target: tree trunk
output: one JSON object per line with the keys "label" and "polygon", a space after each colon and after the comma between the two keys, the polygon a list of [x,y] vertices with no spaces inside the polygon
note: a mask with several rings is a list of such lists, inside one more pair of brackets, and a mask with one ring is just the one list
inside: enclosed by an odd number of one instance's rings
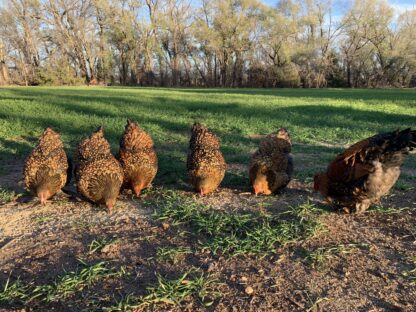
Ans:
{"label": "tree trunk", "polygon": [[172,86],[174,87],[178,87],[179,85],[179,69],[178,71],[179,63],[178,57],[175,51],[173,56],[172,63]]}
{"label": "tree trunk", "polygon": [[0,85],[4,85],[8,84],[9,80],[8,69],[6,63],[6,59],[5,50],[3,44],[0,43]]}
{"label": "tree trunk", "polygon": [[352,87],[351,76],[351,62],[348,58],[347,61],[347,85],[350,89]]}
{"label": "tree trunk", "polygon": [[217,87],[217,57],[215,54],[214,59],[214,87]]}
{"label": "tree trunk", "polygon": [[226,51],[223,51],[223,57],[221,62],[220,60],[220,72],[221,86],[223,87],[227,87],[227,68],[228,56]]}

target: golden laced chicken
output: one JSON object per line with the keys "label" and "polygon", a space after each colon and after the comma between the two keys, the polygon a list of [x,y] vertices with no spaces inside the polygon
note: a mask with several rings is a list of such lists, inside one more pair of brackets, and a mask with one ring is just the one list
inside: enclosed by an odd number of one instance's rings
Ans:
{"label": "golden laced chicken", "polygon": [[75,171],[78,191],[85,197],[95,203],[100,204],[104,204],[109,209],[113,208],[116,202],[123,180],[123,170],[117,159],[111,154],[109,142],[104,137],[103,128],[101,127],[92,134],[81,142],[78,146],[76,154],[77,163],[77,167]]}
{"label": "golden laced chicken", "polygon": [[134,122],[127,120],[127,125],[125,126],[125,130],[120,142],[120,146],[119,159],[124,171],[124,186],[132,189],[137,196],[139,196],[141,191],[149,186],[155,177],[158,169],[158,163],[156,154],[154,148],[154,144],[152,138]]}
{"label": "golden laced chicken", "polygon": [[220,149],[220,144],[218,138],[204,126],[198,123],[195,123],[192,128],[192,132],[189,146],[190,148],[187,159],[187,169],[191,184],[196,191],[203,195],[213,192],[219,185],[223,179],[225,174],[226,164]]}
{"label": "golden laced chicken", "polygon": [[71,166],[63,147],[64,146],[59,134],[49,128],[46,128],[41,136],[37,145],[25,161],[24,172],[24,180],[26,188],[37,196],[42,204],[45,204],[48,199],[50,198],[63,188],[71,180]]}
{"label": "golden laced chicken", "polygon": [[282,128],[277,131],[277,132],[269,134],[260,142],[259,148],[252,156],[249,166],[249,174],[250,182],[256,195],[261,194],[269,195],[286,186],[290,181],[293,170],[293,159],[291,153],[291,142],[289,134],[286,129]]}
{"label": "golden laced chicken", "polygon": [[327,200],[348,213],[353,212],[363,212],[367,210],[371,204],[377,203],[382,196],[388,193],[399,177],[400,173],[400,167],[405,157],[409,151],[416,147],[416,131],[409,128],[401,131],[395,131],[376,135],[359,142],[353,145],[337,156],[329,165],[326,172],[314,175],[314,189],[322,194]]}

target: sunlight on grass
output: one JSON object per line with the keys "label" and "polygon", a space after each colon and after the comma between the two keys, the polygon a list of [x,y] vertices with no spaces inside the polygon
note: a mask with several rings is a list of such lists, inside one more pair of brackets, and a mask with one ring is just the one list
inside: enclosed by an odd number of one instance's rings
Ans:
{"label": "sunlight on grass", "polygon": [[337,255],[342,255],[349,254],[358,249],[356,248],[363,249],[368,249],[368,244],[360,243],[351,243],[349,244],[340,244],[335,246],[327,247],[320,247],[312,251],[308,251],[305,260],[312,265],[312,267],[319,270],[324,268],[325,264],[332,258]]}
{"label": "sunlight on grass", "polygon": [[215,300],[221,296],[221,293],[218,289],[221,284],[215,276],[202,273],[197,270],[192,269],[173,279],[164,277],[160,274],[156,273],[157,282],[153,285],[146,288],[147,295],[141,296],[136,296],[130,294],[120,299],[116,300],[115,305],[102,309],[107,312],[126,311],[143,311],[147,308],[155,312],[164,307],[175,306],[182,307],[191,300],[197,300],[200,304],[206,308],[212,306]]}
{"label": "sunlight on grass", "polygon": [[20,196],[22,195],[20,194],[15,194],[17,193],[13,190],[5,188],[0,187],[0,204],[9,202],[14,200]]}
{"label": "sunlight on grass", "polygon": [[159,274],[157,274],[157,284],[147,288],[148,295],[142,298],[140,305],[160,304],[175,305],[180,305],[190,297],[194,297],[198,300],[205,306],[211,306],[216,297],[220,296],[220,293],[214,289],[218,286],[218,281],[214,276],[190,271],[185,273],[177,279],[169,279],[165,278]]}
{"label": "sunlight on grass", "polygon": [[372,205],[368,210],[368,212],[372,212],[384,214],[398,214],[404,211],[411,209],[412,208],[404,207],[400,208],[394,207],[389,207],[379,204],[375,205]]}
{"label": "sunlight on grass", "polygon": [[179,247],[162,246],[157,248],[156,252],[156,256],[153,258],[158,262],[170,262],[174,264],[178,263],[180,261],[184,258],[186,254],[190,254],[192,250],[188,247],[178,246]]}
{"label": "sunlight on grass", "polygon": [[114,245],[119,243],[121,241],[118,239],[97,239],[99,240],[94,240],[90,243],[89,248],[89,254],[92,254],[98,251],[100,251],[105,247],[109,245]]}
{"label": "sunlight on grass", "polygon": [[25,302],[29,297],[28,293],[30,288],[31,288],[31,285],[27,285],[25,284],[19,279],[13,282],[10,281],[10,277],[9,277],[6,282],[1,291],[0,292],[0,304],[9,304]]}
{"label": "sunlight on grass", "polygon": [[[282,269],[292,270],[291,255],[298,250],[307,252],[293,266],[299,265],[309,273],[328,267],[334,268],[333,262],[347,258],[348,254],[356,252],[375,262],[359,249],[368,247],[364,244],[343,242],[348,237],[349,223],[328,247],[327,227],[320,221],[339,217],[351,222],[365,222],[366,218],[386,220],[394,217],[389,215],[404,212],[411,214],[411,204],[400,202],[404,208],[377,205],[371,208],[369,214],[350,218],[334,214],[327,216],[317,203],[302,200],[307,197],[316,198],[310,188],[315,173],[325,169],[329,161],[350,144],[379,132],[416,125],[416,90],[347,90],[231,89],[89,88],[85,87],[57,88],[42,87],[37,88],[0,88],[0,161],[11,162],[0,168],[0,177],[9,182],[45,127],[52,126],[61,134],[67,152],[70,157],[81,138],[90,134],[98,125],[102,125],[113,152],[117,154],[119,142],[127,117],[137,121],[154,139],[159,162],[159,170],[153,187],[145,191],[139,200],[122,195],[121,200],[129,203],[129,213],[140,215],[135,225],[129,215],[129,223],[117,222],[117,229],[110,221],[124,213],[123,206],[106,217],[96,217],[96,209],[78,214],[80,210],[69,208],[78,203],[66,200],[44,213],[45,207],[31,207],[37,212],[30,214],[30,225],[44,237],[43,227],[50,231],[60,230],[61,220],[55,220],[55,213],[61,216],[61,206],[66,205],[65,216],[74,213],[66,222],[68,239],[80,239],[85,247],[68,246],[69,260],[64,245],[61,258],[50,264],[59,274],[42,276],[30,262],[35,252],[30,249],[26,252],[30,257],[17,264],[13,274],[21,274],[21,278],[6,275],[0,288],[0,305],[5,307],[35,309],[39,308],[99,311],[183,310],[188,309],[215,310],[232,300],[240,300],[239,295],[245,296],[235,307],[265,307],[250,299],[238,283],[240,273],[263,270],[274,281],[273,274]],[[291,135],[295,161],[294,184],[274,197],[249,197],[248,188],[247,166],[251,155],[258,147],[261,136],[286,126]],[[186,162],[191,124],[196,121],[206,124],[221,139],[221,150],[230,167],[220,188],[227,188],[210,197],[201,199],[188,193]],[[322,310],[331,298],[323,289],[312,289],[317,275],[312,274],[298,280],[304,281],[310,277],[310,285],[300,287],[303,299],[299,307],[304,311]],[[395,202],[405,192],[414,192],[416,154],[406,158],[401,177],[386,200]],[[412,286],[416,284],[415,259],[405,257],[399,279]],[[15,200],[21,195],[10,189],[0,186],[0,205]],[[268,280],[259,282],[248,277],[247,285],[258,291],[270,286]],[[61,263],[71,263],[79,256],[93,263],[82,261],[62,271]],[[103,249],[117,243],[117,254]],[[220,202],[219,207],[210,207],[200,202]],[[271,288],[263,298],[268,301],[275,294]],[[142,214],[146,207],[155,210],[152,216]],[[280,256],[288,257],[283,263],[275,260]],[[297,280],[287,282],[290,291]],[[374,235],[378,240],[384,232],[378,231]],[[400,240],[403,233],[392,229]],[[26,209],[27,205],[19,202],[15,205]],[[303,250],[311,244],[314,250]],[[402,245],[408,247],[408,237]],[[342,273],[334,272],[335,279]]]}
{"label": "sunlight on grass", "polygon": [[[318,168],[324,166],[342,147],[379,132],[416,125],[416,90],[363,90],[323,89],[319,90],[285,89],[191,89],[130,88],[40,87],[36,88],[0,88],[1,121],[0,126],[0,159],[24,158],[36,142],[44,127],[51,126],[60,132],[68,152],[72,154],[80,139],[89,134],[99,125],[103,125],[106,137],[109,141],[114,152],[117,152],[119,140],[127,118],[135,119],[153,138],[158,152],[160,168],[155,183],[176,184],[186,180],[185,162],[191,124],[196,121],[204,123],[221,138],[221,148],[227,162],[247,165],[250,153],[257,147],[258,139],[251,139],[252,135],[267,134],[282,126],[288,129],[295,145],[294,154],[301,153],[321,161],[309,161],[307,175],[298,172],[303,181]],[[242,182],[240,178],[224,182],[234,185]]]}
{"label": "sunlight on grass", "polygon": [[157,210],[154,216],[159,220],[171,222],[175,226],[181,225],[190,227],[192,233],[196,233],[200,246],[204,250],[208,250],[214,254],[221,253],[231,256],[244,255],[252,255],[263,256],[275,251],[278,246],[282,246],[318,235],[325,229],[317,217],[319,210],[309,203],[293,208],[283,214],[274,216],[262,213],[232,213],[224,211],[210,209],[174,192],[166,192],[161,199],[152,204]]}

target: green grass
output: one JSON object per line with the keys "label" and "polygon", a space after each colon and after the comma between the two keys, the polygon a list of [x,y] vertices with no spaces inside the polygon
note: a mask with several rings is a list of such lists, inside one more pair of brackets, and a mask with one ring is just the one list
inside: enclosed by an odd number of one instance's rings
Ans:
{"label": "green grass", "polygon": [[105,247],[109,245],[114,245],[119,243],[121,241],[118,239],[101,239],[95,240],[95,239],[90,243],[89,248],[89,254],[94,254],[95,252],[99,252]]}
{"label": "green grass", "polygon": [[5,304],[11,304],[25,302],[29,297],[28,293],[31,287],[30,285],[26,285],[19,279],[13,282],[10,281],[10,277],[9,277],[6,282],[1,291],[0,292],[0,305]]}
{"label": "green grass", "polygon": [[390,215],[388,214],[398,214],[406,210],[411,209],[407,207],[398,208],[396,207],[389,207],[379,204],[377,205],[373,205],[367,210],[370,212],[374,212],[384,214]]}
{"label": "green grass", "polygon": [[157,273],[157,281],[156,285],[148,287],[147,290],[148,294],[141,299],[140,306],[147,306],[152,304],[173,305],[177,305],[181,306],[183,302],[192,297],[196,299],[205,306],[210,306],[216,298],[222,294],[216,289],[219,285],[219,282],[214,276],[196,272],[189,271],[186,272],[178,278],[174,279],[168,279]]}
{"label": "green grass", "polygon": [[78,219],[71,222],[71,226],[74,230],[75,229],[82,231],[88,231],[96,225],[96,224],[91,221],[82,219]]}
{"label": "green grass", "polygon": [[[206,307],[211,306],[214,302],[221,294],[218,288],[221,284],[217,278],[213,275],[204,273],[198,269],[191,269],[175,278],[167,278],[156,272],[157,282],[146,287],[146,294],[142,296],[130,294],[119,299],[115,299],[115,304],[108,307],[101,306],[100,310],[107,311],[134,311],[138,308],[143,308],[151,306],[169,306],[173,305],[180,306],[192,299],[197,301],[202,305]],[[24,284],[19,278],[13,282],[8,279],[0,291],[0,305],[9,305],[13,304],[24,305],[32,304],[36,302],[52,303],[53,302],[65,302],[69,300],[77,293],[82,293],[85,288],[104,279],[111,278],[121,278],[128,275],[125,267],[115,268],[110,266],[108,262],[103,261],[92,265],[88,265],[80,260],[83,267],[79,270],[68,272],[57,278],[54,283],[35,286],[32,284]]]}
{"label": "green grass", "polygon": [[323,269],[326,263],[332,258],[337,255],[348,254],[354,252],[355,249],[360,248],[368,248],[368,244],[349,243],[351,244],[340,244],[335,246],[327,247],[321,247],[307,253],[305,260],[311,264],[313,268],[319,269]]}
{"label": "green grass", "polygon": [[166,246],[162,246],[157,248],[156,252],[156,256],[153,258],[158,262],[170,262],[174,264],[178,263],[179,261],[183,260],[184,256],[191,253],[191,249],[188,247],[179,246],[177,247]]}
{"label": "green grass", "polygon": [[[221,137],[223,151],[227,162],[241,164],[248,162],[250,152],[256,148],[258,140],[250,137],[254,134],[266,134],[282,126],[288,128],[295,144],[294,153],[308,156],[308,175],[299,174],[302,179],[310,179],[310,174],[323,167],[345,144],[349,144],[378,132],[416,125],[416,90],[365,90],[327,89],[313,90],[291,89],[180,89],[102,87],[46,87],[20,88],[0,88],[0,155],[1,159],[24,158],[36,142],[37,138],[45,127],[52,126],[61,133],[66,146],[71,154],[81,138],[90,133],[99,125],[104,125],[106,135],[115,153],[127,118],[135,119],[154,137],[159,159],[159,172],[155,184],[180,184],[186,180],[185,162],[190,126],[195,121],[203,122]],[[224,183],[231,186],[248,184],[245,174],[228,174]]]}
{"label": "green grass", "polygon": [[319,309],[319,305],[324,302],[329,301],[330,301],[330,299],[326,297],[315,296],[315,297],[310,295],[309,293],[306,293],[308,304],[308,308],[304,310],[306,311],[304,312],[311,312],[320,311],[323,309]]}
{"label": "green grass", "polygon": [[13,190],[6,188],[0,187],[0,204],[2,203],[6,203],[11,201],[17,198],[21,194],[15,194],[17,193]]}
{"label": "green grass", "polygon": [[[88,295],[108,279],[121,283],[127,269],[114,267],[110,262],[86,263],[63,273],[45,284],[8,280],[0,289],[0,304],[13,305],[31,304],[53,306],[59,302],[66,305],[80,297],[107,305],[114,293],[113,306],[103,309],[107,311],[133,311],[138,308],[158,310],[160,306],[184,306],[191,300],[198,301],[201,305],[210,306],[220,294],[220,283],[214,276],[194,270],[188,271],[189,263],[184,260],[186,268],[176,274],[164,272],[165,261],[178,265],[191,251],[199,255],[204,251],[214,258],[244,256],[262,257],[274,253],[281,247],[302,242],[325,231],[318,215],[325,212],[308,202],[294,206],[283,213],[248,212],[243,209],[232,212],[206,207],[179,191],[187,182],[185,163],[191,124],[196,121],[204,123],[219,136],[226,161],[239,169],[228,170],[222,186],[249,190],[247,173],[245,167],[259,142],[258,135],[270,133],[280,127],[286,127],[291,134],[295,159],[294,179],[311,183],[314,173],[325,168],[328,162],[345,146],[381,131],[397,129],[416,125],[416,90],[365,90],[323,89],[319,90],[285,89],[180,89],[101,87],[41,87],[33,88],[17,87],[13,88],[0,88],[0,162],[24,159],[36,143],[38,137],[46,126],[51,126],[61,133],[68,153],[72,155],[78,142],[100,125],[104,126],[106,136],[115,154],[127,117],[136,120],[154,139],[159,161],[159,170],[154,185],[159,187],[145,191],[148,206],[156,210],[155,218],[170,225],[176,240],[190,244],[186,247],[169,245],[156,248],[151,266],[157,272],[155,284],[145,284],[138,294],[132,287],[113,292],[104,298],[97,298],[98,294]],[[316,268],[323,267],[330,259],[352,251],[355,247],[347,245],[335,245],[310,251],[305,260]],[[410,191],[414,190],[416,157],[412,155],[406,159],[402,176],[395,187],[395,191]],[[117,240],[96,238],[86,247],[87,259],[98,257],[101,250]],[[309,296],[305,309],[318,310],[327,298],[322,294]],[[71,228],[84,232],[96,227],[92,220],[78,219],[71,224]],[[258,198],[254,207],[267,212],[269,203],[276,200],[275,196]],[[15,199],[17,195],[8,189],[0,189],[0,204]],[[401,210],[376,205],[372,211],[390,214]],[[159,237],[153,234],[136,238],[138,246],[142,240],[150,244]],[[413,284],[415,280],[414,259],[410,259],[412,265],[405,273]],[[49,216],[39,214],[32,219],[40,225],[49,222]],[[0,176],[6,175],[9,169],[0,166]]]}
{"label": "green grass", "polygon": [[99,262],[93,265],[88,265],[84,262],[80,260],[83,267],[81,270],[71,271],[58,278],[55,283],[37,286],[33,291],[31,300],[37,299],[47,302],[54,302],[66,299],[77,292],[81,292],[86,287],[101,279],[113,277],[119,277],[126,274],[124,267],[117,271],[115,268],[109,267],[108,263],[104,261]]}
{"label": "green grass", "polygon": [[207,307],[211,306],[217,298],[221,297],[221,293],[218,288],[222,285],[214,275],[202,273],[199,270],[191,269],[176,278],[167,278],[156,272],[157,283],[146,288],[146,295],[142,296],[136,296],[133,294],[129,294],[120,299],[116,299],[113,306],[103,308],[103,311],[109,312],[124,311],[147,311],[146,307],[151,311],[158,311],[161,307],[177,306],[181,307],[192,299],[198,301],[202,306]]}
{"label": "green grass", "polygon": [[228,212],[209,208],[175,192],[167,192],[158,200],[149,204],[157,209],[155,216],[160,221],[169,222],[174,226],[186,226],[192,230],[188,233],[195,236],[203,250],[208,250],[214,254],[223,254],[231,256],[246,255],[264,256],[274,252],[278,246],[282,246],[317,235],[325,229],[318,219],[319,210],[308,202],[297,207],[293,207],[288,211],[279,215],[271,215],[263,213],[248,213]]}
{"label": "green grass", "polygon": [[111,306],[102,308],[102,311],[107,312],[130,312],[137,311],[139,299],[138,297],[132,294],[129,294],[125,296],[120,298],[116,298],[115,300],[115,304]]}
{"label": "green grass", "polygon": [[47,223],[49,221],[53,219],[51,216],[43,215],[45,214],[39,213],[41,214],[37,214],[31,219],[34,221],[39,224]]}
{"label": "green grass", "polygon": [[75,294],[81,292],[87,287],[101,280],[109,278],[121,278],[129,275],[125,267],[116,268],[111,266],[109,262],[103,261],[90,265],[79,259],[81,267],[76,270],[67,272],[60,276],[53,282],[49,284],[35,285],[33,283],[25,284],[18,279],[13,282],[8,279],[0,292],[0,304],[21,304],[25,305],[32,302],[44,302],[48,303],[62,301],[68,299]]}
{"label": "green grass", "polygon": [[413,256],[408,258],[409,261],[413,267],[413,269],[409,270],[404,272],[403,275],[409,278],[411,282],[411,285],[416,286],[416,256]]}

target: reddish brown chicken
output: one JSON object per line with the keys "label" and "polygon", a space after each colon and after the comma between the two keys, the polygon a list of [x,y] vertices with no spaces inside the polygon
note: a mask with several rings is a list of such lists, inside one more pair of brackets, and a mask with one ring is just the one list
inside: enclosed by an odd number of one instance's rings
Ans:
{"label": "reddish brown chicken", "polygon": [[293,159],[290,153],[291,151],[291,142],[290,137],[286,129],[282,128],[277,131],[277,132],[267,135],[261,142],[258,150],[252,156],[249,167],[249,174],[250,182],[256,195],[261,194],[269,195],[286,186],[290,181],[293,170]]}
{"label": "reddish brown chicken", "polygon": [[134,122],[128,120],[125,129],[125,131],[120,142],[120,146],[119,159],[124,171],[124,183],[125,187],[131,188],[138,197],[143,188],[147,188],[152,182],[157,172],[158,166],[157,157],[154,148],[154,144],[152,138]]}
{"label": "reddish brown chicken", "polygon": [[63,143],[60,138],[59,134],[54,131],[50,128],[46,128],[41,136],[37,145],[25,161],[24,172],[24,179],[26,188],[35,194],[39,198],[41,203],[44,204],[50,198],[63,188],[69,181],[71,177],[71,167],[63,147]]}
{"label": "reddish brown chicken", "polygon": [[78,146],[76,155],[78,164],[75,172],[76,176],[78,191],[86,198],[98,204],[105,204],[109,210],[115,205],[123,180],[123,171],[121,165],[111,153],[109,144],[104,137],[103,128],[101,127],[89,137],[83,140]]}
{"label": "reddish brown chicken", "polygon": [[218,138],[204,126],[198,123],[195,123],[192,128],[192,133],[190,141],[190,150],[188,154],[187,163],[188,174],[190,179],[191,184],[196,191],[203,195],[213,192],[219,185],[223,179],[225,174],[226,164],[222,154],[220,150],[220,146]]}
{"label": "reddish brown chicken", "polygon": [[346,212],[364,212],[373,203],[378,202],[380,198],[388,192],[398,179],[400,174],[400,167],[405,157],[409,151],[416,147],[416,131],[412,131],[410,128],[402,131],[397,130],[393,132],[379,134],[359,142],[353,145],[337,156],[329,165],[326,172],[315,175],[314,180],[314,189],[318,191],[337,207]]}

